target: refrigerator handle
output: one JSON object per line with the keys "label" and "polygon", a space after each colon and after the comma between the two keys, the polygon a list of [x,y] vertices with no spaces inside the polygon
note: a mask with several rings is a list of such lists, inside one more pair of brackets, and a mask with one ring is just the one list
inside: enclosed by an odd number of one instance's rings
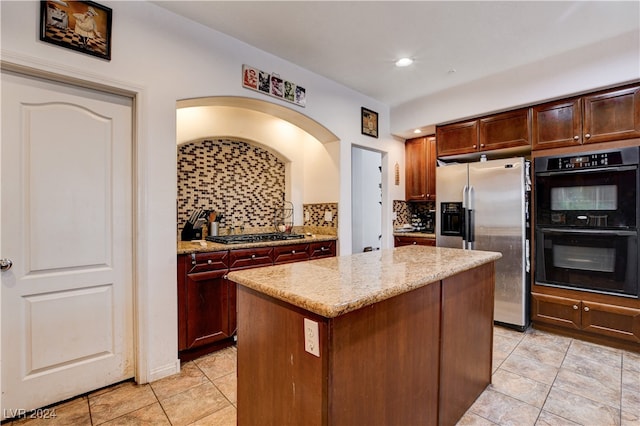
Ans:
{"label": "refrigerator handle", "polygon": [[463,189],[462,206],[462,220],[461,224],[462,246],[463,250],[468,248],[468,212],[469,192],[469,188],[466,184]]}
{"label": "refrigerator handle", "polygon": [[475,210],[474,206],[475,196],[475,191],[473,186],[470,186],[467,192],[468,202],[467,217],[468,215],[466,227],[468,246],[469,249],[473,249],[473,244],[475,241],[475,229],[474,222]]}

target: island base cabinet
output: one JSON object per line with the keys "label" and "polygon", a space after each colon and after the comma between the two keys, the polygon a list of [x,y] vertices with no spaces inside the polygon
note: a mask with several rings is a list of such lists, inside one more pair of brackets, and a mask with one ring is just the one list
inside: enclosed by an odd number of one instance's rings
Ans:
{"label": "island base cabinet", "polygon": [[[490,263],[333,318],[325,318],[238,284],[238,425],[437,425],[454,425],[490,382],[492,353],[494,263]],[[305,318],[318,323],[319,357],[305,351]]]}
{"label": "island base cabinet", "polygon": [[[237,371],[237,425],[327,425],[326,406],[327,385],[326,377],[328,356],[326,343],[328,320],[262,294],[238,284],[237,288],[238,314]],[[304,318],[309,318],[318,323],[320,358],[305,351],[304,338]]]}
{"label": "island base cabinet", "polygon": [[453,276],[442,281],[442,310],[439,406],[440,413],[439,425],[455,425],[491,381],[492,368],[495,271],[495,263],[490,263]]}

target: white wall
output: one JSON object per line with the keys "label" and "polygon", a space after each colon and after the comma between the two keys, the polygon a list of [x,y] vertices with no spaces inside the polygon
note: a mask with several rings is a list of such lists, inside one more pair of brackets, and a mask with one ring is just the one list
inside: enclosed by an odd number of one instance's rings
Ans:
{"label": "white wall", "polygon": [[[331,166],[320,170],[313,168],[313,152],[305,152],[305,192],[326,198],[330,196],[339,202],[339,233],[341,254],[351,253],[350,216],[351,143],[374,147],[389,156],[391,164],[403,159],[403,144],[390,136],[389,111],[387,106],[292,64],[173,14],[150,3],[137,1],[100,1],[113,10],[112,60],[107,61],[49,44],[38,40],[39,1],[0,1],[2,60],[17,64],[110,86],[137,93],[137,138],[138,206],[141,218],[138,231],[137,284],[142,307],[139,376],[143,380],[154,380],[177,371],[176,276],[176,104],[177,100],[210,96],[242,96],[259,98],[296,109],[294,105],[241,88],[242,63],[275,72],[307,89],[307,106],[300,111],[327,128],[339,138],[339,142],[326,144],[324,155],[329,157]],[[360,110],[363,106],[378,112],[380,139],[360,135]],[[390,185],[391,190],[385,194],[387,205],[404,195]],[[339,187],[339,193],[327,194],[327,187],[333,192]],[[303,198],[313,200],[313,196]]]}
{"label": "white wall", "polygon": [[466,118],[538,103],[640,79],[640,32],[632,31],[599,43],[589,45],[514,69],[506,70],[499,74],[464,85],[459,85],[447,90],[393,108],[391,113],[393,134],[399,134],[415,128],[460,120]]}

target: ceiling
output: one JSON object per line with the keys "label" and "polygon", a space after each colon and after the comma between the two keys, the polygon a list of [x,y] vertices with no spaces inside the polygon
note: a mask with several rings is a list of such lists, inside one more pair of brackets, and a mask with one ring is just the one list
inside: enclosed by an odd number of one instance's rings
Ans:
{"label": "ceiling", "polygon": [[[640,29],[640,1],[630,1],[382,1],[163,1],[156,4],[342,84],[392,107],[459,85],[466,84],[565,52],[589,46]],[[414,64],[406,68],[394,67],[394,61],[403,56],[414,58]]]}

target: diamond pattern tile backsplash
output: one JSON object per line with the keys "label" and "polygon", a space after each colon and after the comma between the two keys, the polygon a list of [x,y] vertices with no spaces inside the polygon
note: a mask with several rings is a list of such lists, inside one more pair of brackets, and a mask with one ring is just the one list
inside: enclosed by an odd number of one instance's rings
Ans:
{"label": "diamond pattern tile backsplash", "polygon": [[[229,226],[242,227],[244,232],[274,232],[274,220],[276,212],[283,208],[285,193],[285,163],[272,153],[260,147],[242,141],[225,139],[213,139],[193,142],[179,146],[177,156],[178,189],[177,198],[177,232],[181,231],[188,218],[196,208],[215,211],[225,215],[220,225],[222,234],[229,232]],[[304,232],[337,234],[338,203],[323,203],[321,204],[304,204],[302,212],[294,211],[297,223],[302,219],[305,211],[309,213],[309,220],[304,220],[304,229],[294,229],[295,232]],[[325,211],[331,211],[331,221],[325,221]]]}

